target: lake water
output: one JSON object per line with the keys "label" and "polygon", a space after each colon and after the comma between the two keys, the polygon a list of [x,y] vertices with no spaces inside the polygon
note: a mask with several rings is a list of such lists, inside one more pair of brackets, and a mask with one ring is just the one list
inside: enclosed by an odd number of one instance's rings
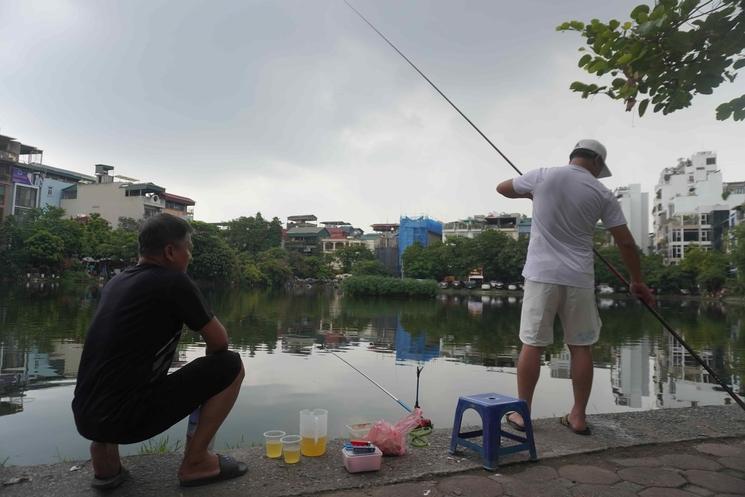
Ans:
{"label": "lake water", "polygon": [[[521,296],[493,296],[442,295],[427,301],[347,300],[333,290],[306,289],[287,293],[207,289],[204,293],[231,335],[232,348],[242,354],[246,375],[237,404],[216,438],[217,449],[261,443],[262,433],[272,428],[297,433],[299,409],[321,407],[329,410],[329,436],[346,436],[346,424],[383,419],[394,421],[407,413],[397,404],[329,351],[335,351],[411,406],[415,402],[416,366],[421,366],[420,405],[436,427],[449,428],[458,395],[491,391],[516,395],[515,364],[519,349],[518,328]],[[70,406],[85,333],[96,306],[100,288],[99,287],[0,289],[0,463],[20,465],[57,462],[88,457],[88,444],[75,430]],[[599,300],[604,328],[595,350],[596,369],[589,413],[602,413],[731,403],[728,397],[647,312],[632,300]],[[685,338],[736,391],[742,391],[741,380],[745,374],[745,308],[720,304],[662,300],[661,312]],[[557,330],[555,345],[547,351],[534,401],[534,416],[540,418],[564,415],[572,405],[568,355]],[[194,333],[183,335],[174,367],[204,354],[204,345]],[[183,439],[186,427],[183,421],[164,434],[171,445]],[[121,447],[124,454],[138,454],[142,443]]]}

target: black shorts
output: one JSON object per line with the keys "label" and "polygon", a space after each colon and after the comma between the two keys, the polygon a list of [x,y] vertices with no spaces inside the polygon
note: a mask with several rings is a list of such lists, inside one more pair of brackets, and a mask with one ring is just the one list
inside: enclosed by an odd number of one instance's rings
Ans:
{"label": "black shorts", "polygon": [[156,436],[186,417],[199,406],[231,385],[241,371],[242,363],[239,354],[231,351],[222,351],[196,359],[148,387],[128,411],[121,416],[117,416],[120,421],[102,426],[89,426],[85,419],[76,419],[78,430],[85,438],[99,442],[124,444],[137,443]]}

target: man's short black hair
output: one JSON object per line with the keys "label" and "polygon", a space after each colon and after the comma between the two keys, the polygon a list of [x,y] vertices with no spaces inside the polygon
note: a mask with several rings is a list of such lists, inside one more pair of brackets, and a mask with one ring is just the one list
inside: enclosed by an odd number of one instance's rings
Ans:
{"label": "man's short black hair", "polygon": [[588,159],[594,159],[600,155],[595,152],[587,149],[578,148],[572,151],[570,155],[570,162],[573,158],[578,157]]}
{"label": "man's short black hair", "polygon": [[174,244],[182,242],[194,231],[189,223],[183,219],[166,213],[162,213],[151,217],[146,220],[139,233],[139,253],[143,256],[156,256],[160,255],[165,247],[170,244]]}

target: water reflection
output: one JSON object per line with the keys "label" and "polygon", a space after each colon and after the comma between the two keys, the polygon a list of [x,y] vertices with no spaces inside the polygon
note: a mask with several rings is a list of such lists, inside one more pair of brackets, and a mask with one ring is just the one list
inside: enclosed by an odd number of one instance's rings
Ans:
{"label": "water reflection", "polygon": [[[358,383],[341,385],[343,364],[325,361],[327,349],[347,354],[352,362],[365,364],[372,376],[385,378],[389,386],[409,389],[400,385],[396,370],[415,364],[429,364],[423,380],[423,394],[444,399],[430,400],[428,414],[441,425],[448,425],[452,412],[451,399],[469,389],[493,389],[514,395],[514,373],[520,345],[517,335],[521,300],[514,296],[441,295],[430,301],[347,300],[332,290],[305,291],[293,294],[206,289],[206,297],[231,334],[231,340],[244,359],[255,403],[257,392],[273,391],[300,397],[305,385],[316,382],[328,407],[341,412],[355,394],[363,404],[368,391]],[[592,402],[598,412],[730,403],[728,396],[655,320],[633,301],[604,299],[598,301],[604,325],[600,341],[595,348],[596,376]],[[25,288],[0,290],[0,416],[22,417],[32,390],[72,385],[77,372],[85,333],[101,289],[95,286],[82,288],[43,289]],[[738,392],[743,392],[742,378],[745,371],[745,338],[742,308],[692,301],[662,303],[661,311],[716,372]],[[538,394],[545,404],[536,406],[537,415],[550,415],[566,407],[562,403],[570,391],[570,356],[561,341],[560,329],[557,322],[555,344],[546,350],[543,379]],[[197,334],[184,333],[173,367],[179,366],[205,352]],[[72,388],[67,388],[63,397],[45,397],[47,416],[68,411]],[[250,437],[257,429],[241,416],[233,430]],[[391,405],[369,410],[376,415],[390,416]],[[258,371],[270,359],[272,374]],[[553,391],[563,392],[561,399],[551,398]],[[261,394],[269,403],[272,396]],[[74,437],[74,426],[67,427]]]}

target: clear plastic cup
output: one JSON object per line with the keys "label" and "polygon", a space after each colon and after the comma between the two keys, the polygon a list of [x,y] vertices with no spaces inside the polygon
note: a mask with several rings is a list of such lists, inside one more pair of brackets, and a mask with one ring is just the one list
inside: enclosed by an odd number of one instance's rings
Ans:
{"label": "clear plastic cup", "polygon": [[287,434],[283,431],[276,430],[272,430],[264,433],[265,440],[266,458],[280,458],[282,455],[282,444],[281,439]]}
{"label": "clear plastic cup", "polygon": [[281,438],[282,447],[282,451],[285,463],[292,464],[299,462],[300,458],[300,449],[301,435],[286,435]]}

